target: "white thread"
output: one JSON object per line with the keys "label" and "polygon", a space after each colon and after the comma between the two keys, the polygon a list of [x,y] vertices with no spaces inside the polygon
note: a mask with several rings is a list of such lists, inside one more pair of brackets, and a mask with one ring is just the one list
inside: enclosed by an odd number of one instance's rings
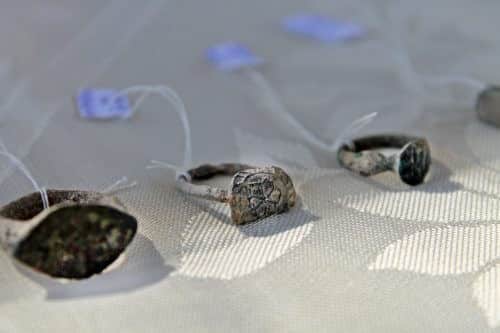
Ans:
{"label": "white thread", "polygon": [[[422,86],[419,83],[418,75],[413,68],[410,56],[406,49],[404,47],[401,39],[397,32],[400,31],[399,27],[395,25],[393,20],[389,11],[391,7],[387,7],[385,11],[383,6],[366,6],[366,4],[361,1],[357,1],[364,14],[370,17],[382,26],[388,22],[389,22],[388,32],[383,36],[388,36],[387,41],[390,47],[395,52],[391,52],[396,63],[401,71],[398,72],[401,79],[410,89],[413,92],[417,94],[422,94],[423,92]],[[403,17],[403,13],[401,11],[397,13],[396,17]],[[399,8],[403,9],[406,7],[400,7]],[[397,9],[397,6],[393,6]]]}
{"label": "white thread", "polygon": [[[262,94],[270,109],[274,114],[283,118],[290,125],[307,141],[311,144],[324,150],[331,151],[336,151],[342,143],[346,143],[348,137],[373,121],[377,113],[375,112],[362,117],[356,120],[347,127],[337,138],[332,145],[327,145],[308,130],[289,113],[280,101],[276,93],[264,76],[260,73],[252,69],[247,69],[246,72],[250,77],[254,84],[261,90]],[[413,68],[410,57],[402,45],[401,39],[395,32],[394,28],[389,34],[389,43],[393,45],[395,50],[393,56],[399,66],[401,79],[416,96],[417,100],[409,105],[416,114],[421,109],[421,104],[418,100],[419,96],[423,96],[423,88],[418,75]],[[469,83],[473,82],[469,79]]]}
{"label": "white thread", "polygon": [[462,84],[478,90],[480,91],[486,88],[487,84],[479,80],[470,77],[464,76],[456,76],[452,75],[448,76],[446,75],[444,76],[425,76],[424,79],[435,83],[444,85],[449,84]]}
{"label": "white thread", "polygon": [[0,137],[0,150],[5,152],[6,150],[7,152],[7,149],[2,139]]}
{"label": "white thread", "polygon": [[[413,96],[412,100],[407,103],[407,114],[412,114],[415,116],[424,109],[419,97],[426,97],[422,83],[420,82],[418,73],[414,70],[409,53],[404,47],[400,35],[397,35],[397,31],[401,31],[400,27],[395,25],[393,20],[389,11],[390,7],[388,7],[386,12],[382,6],[367,6],[362,1],[358,1],[365,14],[375,20],[378,24],[382,26],[387,22],[391,23],[388,28],[387,39],[388,47],[393,51],[389,53],[394,59],[399,70],[397,72],[400,79],[410,91]],[[404,17],[400,10],[395,17]],[[380,48],[385,51],[384,46],[381,42]],[[403,9],[406,7],[398,7]],[[395,8],[398,9],[397,5]]]}
{"label": "white thread", "polygon": [[[393,15],[390,14],[391,5],[385,7],[387,11],[384,11],[384,7],[380,7],[381,11],[378,17],[380,23],[384,25],[384,21],[389,22],[390,26],[388,27],[387,40],[389,44],[389,48],[395,60],[395,63],[398,69],[398,73],[401,80],[409,90],[412,95],[412,99],[407,102],[407,114],[415,117],[425,110],[421,99],[426,96],[424,88],[419,76],[416,72],[412,63],[410,55],[408,51],[404,46],[403,41],[401,37],[402,33],[399,33],[399,27]],[[395,16],[397,19],[403,17],[403,13],[397,9],[403,10],[407,7],[401,6],[395,6],[396,10],[397,11]]]}
{"label": "white thread", "polygon": [[351,136],[373,121],[378,114],[377,112],[373,112],[355,120],[343,130],[340,134],[335,140],[331,147],[333,151],[337,151],[344,144],[349,144]]}
{"label": "white thread", "polygon": [[135,187],[138,183],[135,181],[129,184],[124,184],[129,181],[127,177],[122,177],[122,178],[109,186],[103,190],[101,192],[105,194],[110,194],[119,191],[121,191]]}
{"label": "white thread", "polygon": [[151,165],[150,165],[146,167],[147,169],[164,168],[172,169],[176,171],[180,171],[181,169],[178,167],[172,164],[165,162],[155,160],[151,160]]}
{"label": "white thread", "polygon": [[47,193],[45,189],[40,187],[32,175],[21,161],[7,150],[2,141],[0,144],[2,151],[0,151],[0,155],[7,157],[19,170],[21,170],[24,174],[30,181],[38,192],[40,192],[43,204],[44,209],[47,209],[49,206],[49,202]]}
{"label": "white thread", "polygon": [[[413,93],[418,97],[424,95],[422,86],[418,76],[413,67],[410,56],[406,49],[404,47],[400,36],[396,32],[398,27],[391,27],[394,29],[389,29],[388,38],[389,43],[392,44],[394,52],[393,52],[396,63],[398,65],[400,76],[402,80]],[[390,18],[390,14],[386,15]]]}
{"label": "white thread", "polygon": [[305,128],[304,126],[289,113],[281,102],[277,94],[267,80],[261,73],[250,68],[247,68],[245,72],[247,73],[254,84],[260,89],[263,100],[264,100],[273,114],[283,119],[292,127],[307,141],[312,145],[326,151],[331,151],[331,147]]}
{"label": "white thread", "polygon": [[280,101],[279,98],[267,80],[261,73],[252,69],[247,69],[247,72],[254,83],[261,91],[264,98],[269,106],[270,110],[276,115],[286,120],[288,124],[292,126],[304,139],[314,146],[329,152],[336,152],[338,149],[351,135],[372,122],[377,115],[377,112],[373,112],[355,120],[351,124],[346,127],[332,144],[328,144],[322,141],[309,131],[297,120],[289,113]]}
{"label": "white thread", "polygon": [[[134,114],[147,97],[153,94],[158,94],[172,104],[182,123],[185,139],[185,144],[183,165],[183,169],[186,169],[190,167],[192,163],[192,153],[191,132],[185,104],[177,93],[170,87],[162,85],[156,86],[141,85],[139,86],[133,86],[120,91],[119,95],[124,95],[132,93],[141,93],[140,97],[135,102],[131,109],[130,117]],[[177,171],[181,169],[181,168],[165,162],[152,161],[154,167],[160,167],[157,165],[161,164],[165,167],[171,168]]]}
{"label": "white thread", "polygon": [[114,183],[102,190],[101,192],[107,193],[107,192],[111,191],[118,186],[123,183],[127,181],[128,180],[126,176],[123,177]]}
{"label": "white thread", "polygon": [[177,178],[181,175],[185,175],[184,176],[189,178],[189,176],[186,176],[187,174],[185,170],[187,170],[187,168],[179,168],[179,167],[169,163],[155,160],[151,160],[151,165],[146,166],[146,169],[158,169],[156,168],[170,169],[175,171],[176,178]]}
{"label": "white thread", "polygon": [[[394,54],[397,63],[399,63],[402,75],[401,76],[418,98],[419,95],[424,96],[424,90],[421,84],[419,84],[419,74],[415,72],[411,64],[411,60],[407,51],[402,47],[401,38],[396,35],[397,27],[392,27],[389,31],[389,42],[397,46],[395,49],[400,51],[398,54],[397,50]],[[480,91],[486,88],[487,84],[479,80],[464,76],[453,76],[455,75],[448,76],[420,76],[425,80],[439,84],[463,84],[471,87],[477,89]],[[414,106],[417,112],[421,106],[411,104],[412,108]],[[400,11],[397,16],[400,17],[404,17]],[[371,14],[371,10],[367,9],[367,13]],[[391,15],[387,15],[389,19]],[[379,22],[383,22],[380,19]]]}

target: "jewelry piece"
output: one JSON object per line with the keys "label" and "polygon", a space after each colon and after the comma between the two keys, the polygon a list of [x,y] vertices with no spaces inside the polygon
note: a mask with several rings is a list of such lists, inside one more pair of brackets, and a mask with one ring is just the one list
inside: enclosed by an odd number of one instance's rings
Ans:
{"label": "jewelry piece", "polygon": [[127,214],[123,204],[114,197],[96,192],[72,190],[47,190],[47,196],[51,206],[45,210],[39,191],[25,196],[0,208],[0,243],[9,254],[24,264],[33,269],[57,278],[82,279],[100,273],[120,256],[135,236],[137,229],[137,220],[132,216]]}
{"label": "jewelry piece", "polygon": [[500,127],[500,86],[489,86],[482,90],[478,95],[476,103],[476,110],[478,114],[479,119],[487,123]]}
{"label": "jewelry piece", "polygon": [[[185,193],[206,199],[230,204],[232,221],[236,224],[243,224],[259,220],[277,214],[285,212],[295,205],[296,199],[296,193],[291,178],[281,168],[273,166],[262,168],[255,168],[244,164],[229,163],[217,165],[202,165],[177,176],[177,187]],[[233,176],[229,191],[204,185],[196,185],[191,182],[209,179],[217,175],[229,175]]]}
{"label": "jewelry piece", "polygon": [[[387,171],[393,171],[398,173],[402,181],[409,185],[415,186],[421,184],[429,170],[431,162],[430,148],[426,140],[422,138],[403,135],[396,135],[384,134],[355,139],[349,144],[345,144],[339,148],[337,156],[340,165],[365,177],[375,175]],[[384,148],[398,148],[402,149],[398,153],[388,157],[381,153],[373,150]]]}

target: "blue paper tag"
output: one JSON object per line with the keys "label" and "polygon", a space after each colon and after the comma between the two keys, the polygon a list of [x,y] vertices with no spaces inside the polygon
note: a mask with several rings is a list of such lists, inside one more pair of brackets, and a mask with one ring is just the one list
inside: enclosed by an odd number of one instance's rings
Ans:
{"label": "blue paper tag", "polygon": [[361,37],[365,33],[364,29],[360,26],[352,23],[336,21],[321,15],[304,14],[287,17],[283,20],[282,25],[286,31],[322,41],[323,42],[333,42],[349,40]]}
{"label": "blue paper tag", "polygon": [[220,70],[229,71],[239,69],[245,67],[258,65],[262,63],[262,59],[256,56],[246,47],[240,44],[232,42],[228,42],[226,43],[218,44],[210,48],[206,52],[206,56],[208,60]]}
{"label": "blue paper tag", "polygon": [[76,99],[79,112],[81,117],[89,119],[101,119],[124,118],[128,118],[132,114],[130,106],[129,99],[124,95],[119,95],[119,91],[107,89],[85,89],[80,91]]}

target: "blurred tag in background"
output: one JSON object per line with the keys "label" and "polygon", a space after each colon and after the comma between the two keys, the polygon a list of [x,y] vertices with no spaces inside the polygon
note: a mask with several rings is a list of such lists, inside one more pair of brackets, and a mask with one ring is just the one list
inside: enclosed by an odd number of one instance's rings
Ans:
{"label": "blurred tag in background", "polygon": [[228,42],[211,46],[206,52],[206,56],[209,62],[211,62],[218,70],[229,71],[240,69],[246,67],[259,65],[263,63],[263,60],[255,55],[249,48],[241,44],[233,42]]}
{"label": "blurred tag in background", "polygon": [[80,91],[76,99],[78,110],[81,116],[82,117],[88,119],[99,119],[128,118],[132,114],[128,97],[120,94],[119,91],[107,89],[85,89]]}

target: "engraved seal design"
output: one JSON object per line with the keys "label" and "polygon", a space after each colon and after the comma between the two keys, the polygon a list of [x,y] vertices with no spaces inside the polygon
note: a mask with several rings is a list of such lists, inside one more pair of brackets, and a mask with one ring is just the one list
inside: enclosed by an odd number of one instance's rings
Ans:
{"label": "engraved seal design", "polygon": [[[276,166],[257,168],[245,164],[235,163],[223,163],[218,165],[206,164],[179,174],[176,182],[178,189],[188,194],[205,199],[230,204],[233,223],[238,224],[243,224],[259,220],[277,214],[285,212],[295,205],[296,199],[296,194],[292,180],[284,170]],[[206,180],[218,175],[232,176],[232,181],[229,190],[193,183],[195,181]]]}
{"label": "engraved seal design", "polygon": [[242,224],[262,219],[277,214],[285,212],[295,205],[296,199],[296,193],[291,179],[280,167],[270,167],[244,170],[236,173],[233,179],[231,187],[231,196],[230,203],[232,219],[235,224]]}

